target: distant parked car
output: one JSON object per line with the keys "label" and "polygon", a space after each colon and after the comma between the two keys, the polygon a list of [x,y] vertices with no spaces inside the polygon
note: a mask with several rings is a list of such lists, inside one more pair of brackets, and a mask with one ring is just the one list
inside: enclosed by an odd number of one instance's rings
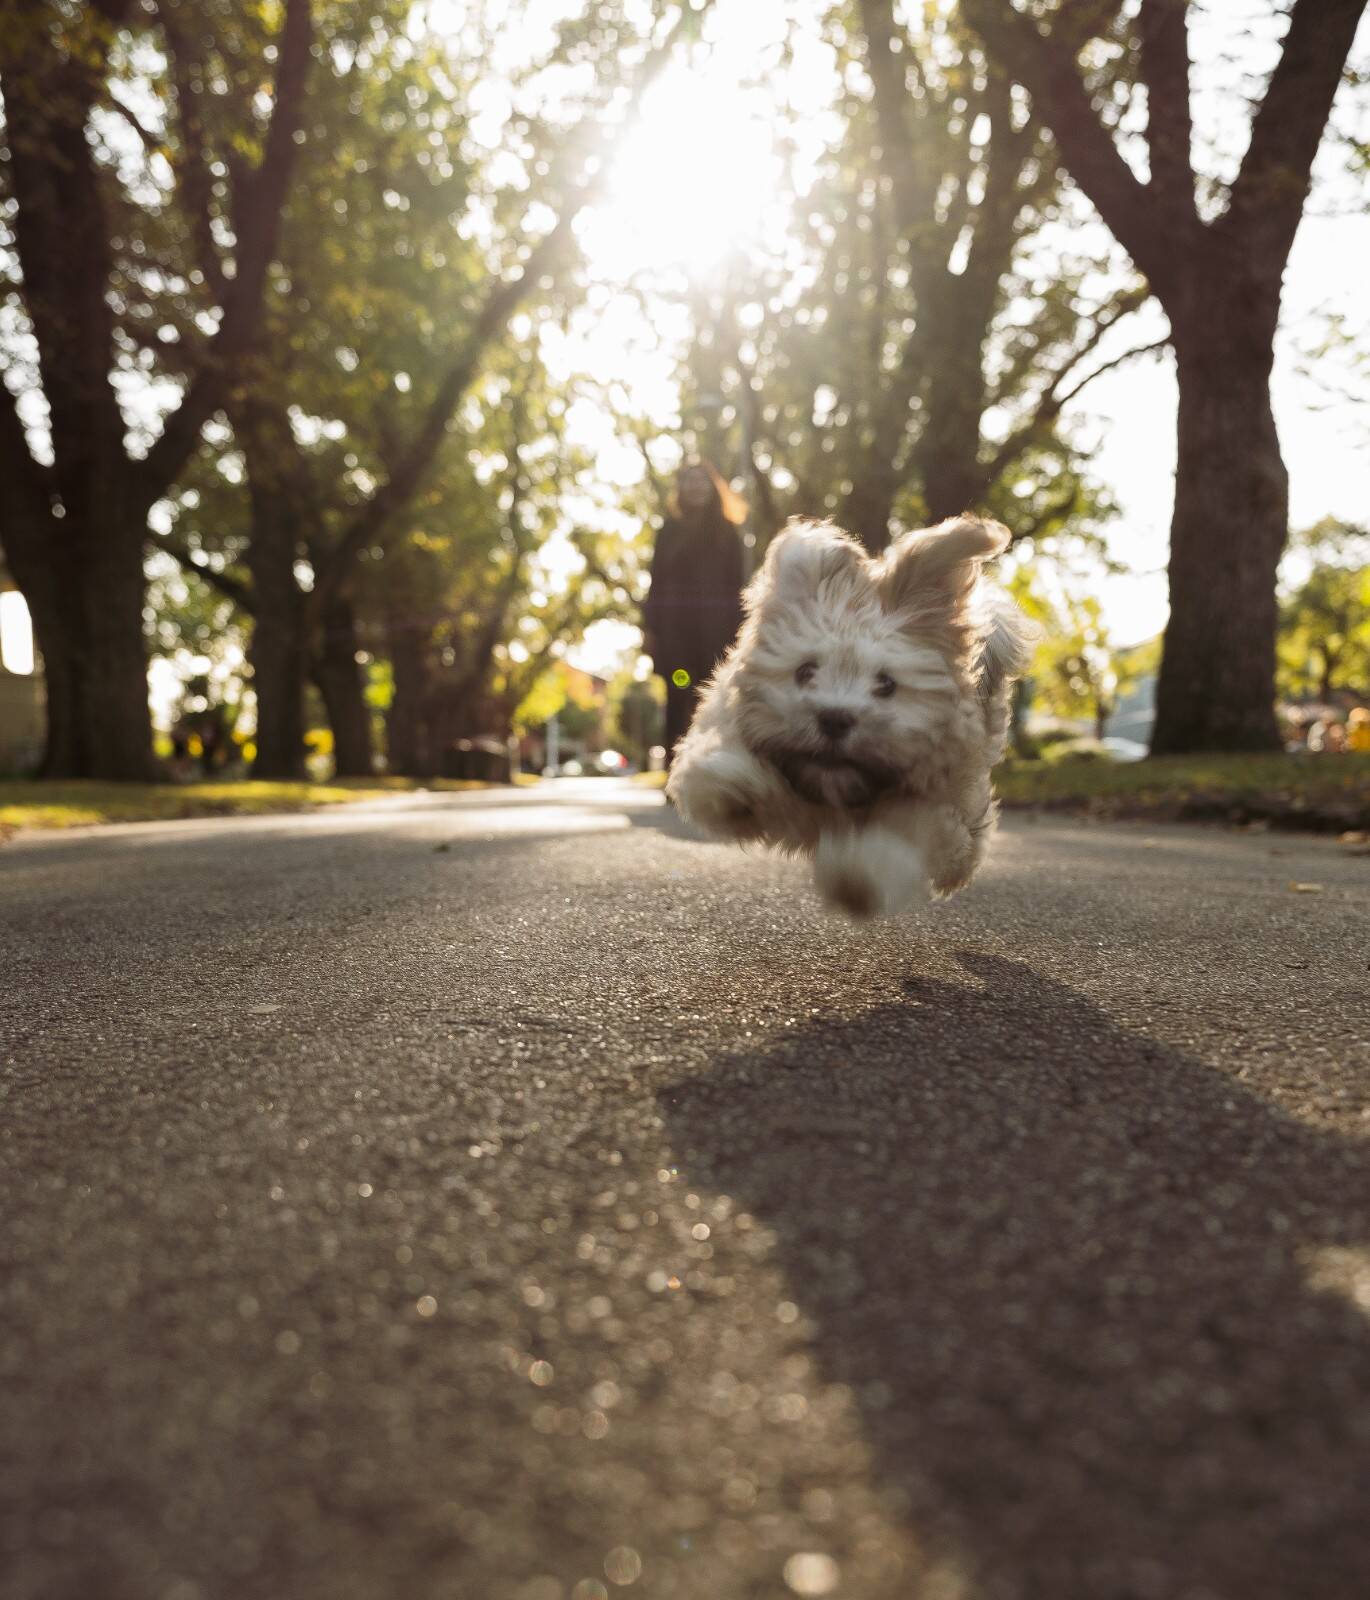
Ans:
{"label": "distant parked car", "polygon": [[1091,737],[1080,737],[1052,743],[1042,750],[1042,759],[1052,764],[1071,762],[1127,762],[1139,760],[1146,756],[1147,748],[1139,742],[1116,737],[1097,740]]}
{"label": "distant parked car", "polygon": [[1147,746],[1137,741],[1110,735],[1100,742],[1100,747],[1113,759],[1120,762],[1129,762],[1143,760],[1148,754]]}

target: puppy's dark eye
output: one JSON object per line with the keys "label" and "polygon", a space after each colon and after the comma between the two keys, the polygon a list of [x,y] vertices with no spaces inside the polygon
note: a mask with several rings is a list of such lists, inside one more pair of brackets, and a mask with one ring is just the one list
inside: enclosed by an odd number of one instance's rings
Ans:
{"label": "puppy's dark eye", "polygon": [[795,682],[801,687],[806,687],[812,682],[816,675],[818,668],[817,663],[810,661],[801,664],[795,673]]}
{"label": "puppy's dark eye", "polygon": [[879,698],[889,698],[895,693],[896,687],[895,680],[887,673],[881,672],[876,674],[872,693]]}

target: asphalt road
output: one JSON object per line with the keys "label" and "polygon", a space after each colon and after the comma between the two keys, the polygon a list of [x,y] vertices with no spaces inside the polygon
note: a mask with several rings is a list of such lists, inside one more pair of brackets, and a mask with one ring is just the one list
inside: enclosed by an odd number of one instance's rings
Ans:
{"label": "asphalt road", "polygon": [[302,818],[138,826],[17,840],[0,851],[0,1259],[0,1590],[8,1600],[773,1600],[1356,1600],[1370,1589],[1370,863],[1321,840],[1179,829],[1011,822],[979,884],[952,904],[869,929],[822,914],[797,866],[695,842],[651,794],[622,784],[567,781],[530,791],[405,799]]}

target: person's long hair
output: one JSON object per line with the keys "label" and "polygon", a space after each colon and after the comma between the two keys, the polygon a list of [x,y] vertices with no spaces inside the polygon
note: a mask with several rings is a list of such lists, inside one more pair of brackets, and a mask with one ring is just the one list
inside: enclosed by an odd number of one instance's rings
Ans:
{"label": "person's long hair", "polygon": [[[703,470],[710,479],[716,498],[716,514],[735,527],[739,527],[745,522],[748,512],[747,502],[735,492],[709,460],[703,457],[685,460],[678,471],[677,477],[690,470]],[[683,520],[685,515],[679,501],[678,490],[673,489],[667,505],[668,514],[675,520]]]}

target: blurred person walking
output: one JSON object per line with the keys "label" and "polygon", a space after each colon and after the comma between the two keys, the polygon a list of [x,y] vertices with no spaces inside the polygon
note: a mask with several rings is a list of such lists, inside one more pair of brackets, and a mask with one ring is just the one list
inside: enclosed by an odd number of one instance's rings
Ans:
{"label": "blurred person walking", "polygon": [[744,579],[744,557],[740,528],[748,509],[709,462],[687,461],[678,473],[675,493],[655,542],[649,589],[643,607],[644,650],[666,685],[665,739],[668,763],[692,719],[699,691],[735,638],[742,619],[741,593]]}

